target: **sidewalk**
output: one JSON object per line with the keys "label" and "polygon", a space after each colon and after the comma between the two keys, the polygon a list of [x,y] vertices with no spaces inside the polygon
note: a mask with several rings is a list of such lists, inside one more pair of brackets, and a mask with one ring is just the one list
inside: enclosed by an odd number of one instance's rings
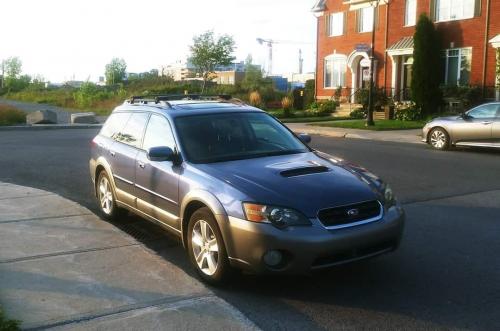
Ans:
{"label": "sidewalk", "polygon": [[305,133],[333,137],[346,138],[365,139],[372,140],[398,142],[411,143],[417,143],[421,144],[421,135],[422,129],[410,130],[375,131],[368,130],[351,129],[328,127],[324,127],[309,125],[309,123],[286,123],[287,126],[293,131],[297,133]]}
{"label": "sidewalk", "polygon": [[[22,320],[22,329],[54,328],[60,330],[189,330],[193,329],[224,330],[257,330],[256,326],[231,305],[216,296],[203,284],[186,273],[185,269],[154,253],[140,242],[111,224],[102,220],[82,206],[46,191],[0,182],[0,304],[9,318]],[[178,246],[173,245],[172,250],[181,250]],[[156,240],[172,240],[168,238],[156,238]]]}

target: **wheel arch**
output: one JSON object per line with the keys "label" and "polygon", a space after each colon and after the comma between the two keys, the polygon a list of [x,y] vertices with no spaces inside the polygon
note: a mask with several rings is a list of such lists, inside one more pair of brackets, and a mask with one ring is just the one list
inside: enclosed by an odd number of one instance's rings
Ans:
{"label": "wheel arch", "polygon": [[436,129],[441,129],[447,134],[449,139],[450,139],[450,144],[454,142],[453,141],[452,136],[450,130],[446,127],[442,125],[437,125],[429,129],[429,130],[426,138],[428,143],[430,143],[430,136],[432,132]]}
{"label": "wheel arch", "polygon": [[225,243],[227,243],[227,239],[225,233],[225,227],[228,218],[225,210],[220,201],[210,192],[202,190],[196,190],[188,193],[184,198],[181,204],[180,211],[180,222],[182,237],[182,243],[184,247],[187,247],[187,226],[191,216],[195,211],[201,208],[206,207],[210,210],[216,220]]}
{"label": "wheel arch", "polygon": [[[113,191],[116,191],[115,190],[115,183],[113,175],[111,169],[111,167],[107,161],[102,157],[101,157],[96,160],[95,165],[94,171],[92,175],[92,177],[94,180],[94,193],[97,197],[97,193],[98,177],[101,172],[102,171],[106,171],[111,182]],[[115,196],[116,196],[116,192],[114,192]]]}

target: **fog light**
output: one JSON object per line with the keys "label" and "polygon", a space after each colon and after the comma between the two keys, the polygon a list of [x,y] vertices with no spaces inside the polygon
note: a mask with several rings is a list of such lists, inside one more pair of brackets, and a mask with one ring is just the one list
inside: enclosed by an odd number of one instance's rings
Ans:
{"label": "fog light", "polygon": [[282,253],[279,251],[275,250],[271,250],[267,252],[266,252],[263,258],[265,263],[269,266],[274,267],[278,266],[282,262],[283,258]]}

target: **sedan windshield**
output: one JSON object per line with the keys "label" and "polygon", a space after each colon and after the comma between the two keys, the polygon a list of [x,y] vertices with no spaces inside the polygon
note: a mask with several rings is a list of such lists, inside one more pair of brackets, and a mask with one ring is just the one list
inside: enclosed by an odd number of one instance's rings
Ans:
{"label": "sedan windshield", "polygon": [[280,155],[309,152],[308,148],[280,123],[272,117],[264,113],[250,112],[248,113],[234,113],[199,115],[176,118],[176,126],[183,152],[189,161],[195,163],[208,163]]}

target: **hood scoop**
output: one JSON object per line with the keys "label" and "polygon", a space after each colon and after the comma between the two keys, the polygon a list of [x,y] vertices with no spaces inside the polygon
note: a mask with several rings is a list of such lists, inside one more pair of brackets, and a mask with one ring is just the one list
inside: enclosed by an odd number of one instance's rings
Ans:
{"label": "hood scoop", "polygon": [[291,169],[280,172],[280,175],[284,177],[293,177],[312,174],[321,173],[322,173],[330,171],[330,168],[329,168],[325,166],[311,166],[307,167],[304,167]]}

